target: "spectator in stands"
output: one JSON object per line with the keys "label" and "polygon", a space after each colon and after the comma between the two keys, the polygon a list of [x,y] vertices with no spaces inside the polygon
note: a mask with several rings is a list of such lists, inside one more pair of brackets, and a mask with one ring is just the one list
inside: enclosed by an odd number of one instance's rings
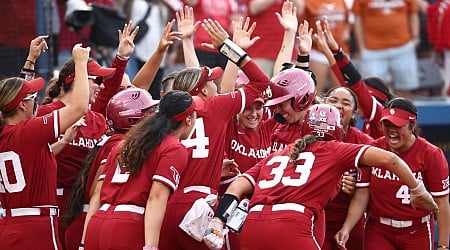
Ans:
{"label": "spectator in stands", "polygon": [[387,82],[392,78],[392,82],[396,94],[405,98],[412,99],[412,90],[419,88],[417,57],[415,53],[415,48],[419,43],[419,26],[418,9],[415,0],[380,1],[355,0],[353,7],[353,11],[355,15],[355,24],[354,28],[358,46],[361,54],[361,69],[363,77],[378,77]]}

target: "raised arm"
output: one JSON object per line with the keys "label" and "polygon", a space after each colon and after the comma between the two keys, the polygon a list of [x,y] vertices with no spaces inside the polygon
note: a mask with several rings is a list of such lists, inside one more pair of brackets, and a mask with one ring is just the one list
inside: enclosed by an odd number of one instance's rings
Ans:
{"label": "raised arm", "polygon": [[284,31],[282,45],[276,58],[273,71],[275,76],[282,68],[282,64],[287,62],[291,62],[292,58],[292,54],[295,44],[296,34],[298,27],[297,13],[297,9],[292,2],[288,1],[284,1],[282,8],[281,13],[275,13],[281,26],[283,27]]}
{"label": "raised arm", "polygon": [[[256,41],[261,38],[258,36],[251,38],[251,37],[256,26],[256,23],[254,22],[250,25],[250,17],[243,18],[245,17],[240,17],[237,21],[233,21],[233,42],[240,47],[245,50],[249,48],[254,45]],[[235,83],[237,78],[238,72],[238,67],[234,62],[228,61],[222,78],[220,92],[223,93],[227,93],[232,92],[235,88]]]}
{"label": "raised arm", "polygon": [[77,44],[73,47],[72,54],[75,65],[75,74],[73,87],[72,94],[68,97],[66,102],[66,106],[59,110],[60,125],[60,131],[64,131],[68,128],[84,115],[85,115],[88,109],[89,99],[89,89],[87,67],[88,58],[89,58],[90,47],[85,48],[81,47],[81,44]]}
{"label": "raised arm", "polygon": [[135,86],[144,89],[149,89],[152,83],[166,52],[167,52],[169,46],[173,44],[175,40],[180,40],[176,35],[180,35],[180,32],[171,31],[175,20],[171,20],[164,29],[157,49],[145,63],[139,71],[135,77],[132,83]]}
{"label": "raised arm", "polygon": [[123,30],[118,30],[119,45],[117,51],[116,56],[113,61],[111,67],[116,69],[114,75],[103,82],[104,88],[101,88],[97,96],[95,102],[91,106],[91,110],[98,112],[106,116],[106,107],[111,97],[115,95],[120,89],[120,87],[128,61],[135,48],[134,39],[140,28],[136,27],[132,32],[132,21],[127,22],[129,23],[124,24]]}
{"label": "raised arm", "polygon": [[193,39],[194,34],[200,24],[200,21],[194,22],[194,15],[193,8],[188,6],[184,6],[179,12],[176,12],[177,27],[179,32],[182,34],[181,36],[184,58],[186,67],[196,67],[201,65],[196,54]]}
{"label": "raised arm", "polygon": [[40,36],[39,36],[30,41],[29,53],[20,73],[21,73],[21,77],[27,80],[31,80],[34,79],[35,75],[35,64],[41,53],[48,49],[47,43],[46,43],[45,39],[48,38],[48,35]]}

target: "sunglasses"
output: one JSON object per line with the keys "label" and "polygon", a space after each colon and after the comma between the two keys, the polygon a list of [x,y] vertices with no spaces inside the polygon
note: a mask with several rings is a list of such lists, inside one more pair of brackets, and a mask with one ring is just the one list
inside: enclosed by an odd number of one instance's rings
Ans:
{"label": "sunglasses", "polygon": [[36,101],[38,94],[38,92],[34,92],[36,93],[29,94],[22,99],[22,101],[26,101],[31,100]]}
{"label": "sunglasses", "polygon": [[101,85],[103,82],[104,78],[101,76],[88,76],[88,80],[89,79],[93,80],[94,83],[98,85]]}

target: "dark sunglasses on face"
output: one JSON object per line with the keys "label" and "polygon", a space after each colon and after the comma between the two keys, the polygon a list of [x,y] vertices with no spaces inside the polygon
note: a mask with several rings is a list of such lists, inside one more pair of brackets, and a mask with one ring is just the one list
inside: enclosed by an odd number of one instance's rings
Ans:
{"label": "dark sunglasses on face", "polygon": [[92,81],[98,85],[101,85],[103,82],[104,78],[101,76],[88,76],[88,79],[94,80]]}

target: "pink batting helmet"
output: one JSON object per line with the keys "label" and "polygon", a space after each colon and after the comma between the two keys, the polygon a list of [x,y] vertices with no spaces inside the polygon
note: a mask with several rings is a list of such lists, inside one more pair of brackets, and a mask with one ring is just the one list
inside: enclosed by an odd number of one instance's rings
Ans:
{"label": "pink batting helmet", "polygon": [[151,96],[148,91],[142,89],[136,88],[130,88],[125,90],[121,91],[112,97],[109,102],[106,109],[106,116],[107,122],[109,126],[116,130],[127,130],[131,128],[135,123],[135,119],[141,119],[144,117],[144,113],[141,111],[151,107],[158,104],[160,100],[153,100]]}
{"label": "pink batting helmet", "polygon": [[310,107],[307,112],[305,119],[302,124],[301,131],[305,134],[314,134],[319,137],[331,140],[337,140],[341,141],[344,136],[344,132],[342,122],[341,115],[338,109],[332,105],[326,104],[317,104]]}
{"label": "pink batting helmet", "polygon": [[301,69],[297,68],[292,68],[281,71],[277,74],[271,79],[270,84],[270,93],[268,97],[271,98],[266,102],[265,106],[271,106],[279,104],[294,97],[293,106],[294,111],[301,111],[306,109],[310,105],[313,100],[315,96],[316,91],[314,81],[308,73]]}

